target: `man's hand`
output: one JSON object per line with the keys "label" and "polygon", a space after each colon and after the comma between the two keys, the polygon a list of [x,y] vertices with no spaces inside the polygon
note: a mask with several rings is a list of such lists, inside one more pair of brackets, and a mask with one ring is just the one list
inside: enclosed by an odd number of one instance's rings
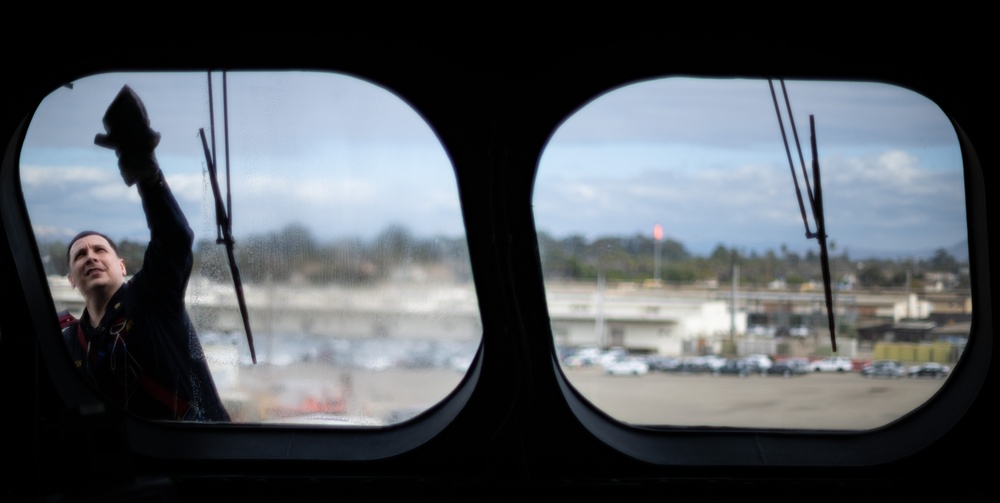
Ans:
{"label": "man's hand", "polygon": [[120,172],[126,184],[131,187],[137,182],[155,179],[159,176],[159,166],[153,152],[160,140],[160,134],[150,128],[149,120],[143,103],[129,86],[125,85],[111,104],[104,115],[103,122],[107,134],[97,134],[94,141],[96,145],[114,150],[119,159]]}

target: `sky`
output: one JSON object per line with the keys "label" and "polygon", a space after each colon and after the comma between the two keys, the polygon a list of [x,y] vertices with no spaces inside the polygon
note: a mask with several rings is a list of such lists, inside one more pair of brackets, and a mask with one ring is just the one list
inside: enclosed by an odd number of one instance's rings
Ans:
{"label": "sky", "polygon": [[[651,234],[655,224],[663,225],[666,238],[680,241],[694,253],[708,253],[717,243],[742,248],[808,250],[817,245],[807,238],[767,80],[671,78],[632,83],[585,102],[555,130],[540,160],[532,199],[537,229],[558,237]],[[224,115],[221,73],[213,73],[212,83],[220,182],[227,189],[223,116],[228,115],[233,230],[235,237],[270,232],[292,223],[304,225],[319,239],[370,238],[391,224],[400,224],[419,237],[464,235],[453,169],[445,149],[420,114],[388,90],[351,76],[329,73],[232,73],[227,73]],[[805,160],[811,165],[809,115],[815,118],[827,233],[839,250],[901,254],[920,253],[953,246],[966,240],[962,162],[956,134],[944,113],[929,100],[908,90],[880,83],[785,82]],[[21,181],[32,224],[39,239],[65,239],[83,229],[98,229],[117,239],[147,240],[148,234],[136,191],[122,184],[113,152],[93,145],[94,134],[104,132],[101,117],[122,86],[128,83],[142,99],[162,140],[155,153],[198,238],[215,238],[214,206],[199,129],[211,140],[207,73],[135,73],[89,76],[52,92],[41,104],[29,126],[21,157]],[[799,184],[805,192],[790,122],[781,105]]]}
{"label": "sky", "polygon": [[[656,224],[662,224],[666,238],[683,242],[689,251],[704,255],[719,244],[749,250],[818,250],[817,240],[808,238],[768,80],[711,80],[676,78],[635,83],[597,97],[566,119],[554,133],[540,161],[533,198],[537,229],[559,235],[572,227],[590,239],[602,234],[651,235]],[[773,82],[811,232],[817,230],[809,204],[794,134],[798,135],[811,187],[813,186],[810,115],[815,124],[827,237],[839,249],[853,255],[901,256],[926,254],[967,240],[962,159],[955,132],[945,114],[929,100],[909,90],[877,83],[785,82],[796,130],[788,118],[780,80]]]}
{"label": "sky", "polygon": [[[237,237],[274,231],[292,223],[306,225],[319,238],[370,237],[394,222],[407,226],[414,234],[458,236],[464,234],[452,166],[437,137],[416,112],[389,91],[358,79],[336,74],[289,72],[281,74],[227,73],[225,110],[228,114],[229,190],[232,199],[233,233]],[[85,228],[99,228],[114,238],[145,239],[149,238],[136,190],[121,183],[114,152],[93,145],[94,134],[105,132],[101,120],[105,110],[126,83],[143,99],[153,128],[162,135],[155,153],[170,185],[198,237],[215,237],[214,203],[199,129],[212,139],[207,73],[102,75],[79,80],[71,88],[59,88],[43,101],[29,127],[21,158],[22,184],[36,235],[66,238]],[[227,193],[222,76],[213,73],[215,140],[222,194]]]}

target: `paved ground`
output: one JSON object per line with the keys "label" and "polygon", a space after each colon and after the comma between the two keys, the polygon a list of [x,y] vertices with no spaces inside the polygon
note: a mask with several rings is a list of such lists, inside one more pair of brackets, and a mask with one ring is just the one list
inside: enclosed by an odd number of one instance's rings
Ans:
{"label": "paved ground", "polygon": [[[869,379],[856,374],[810,374],[791,378],[754,376],[748,377],[655,373],[639,376],[610,376],[602,374],[599,368],[567,369],[567,378],[588,400],[615,418],[626,423],[656,425],[839,429],[860,430],[885,425],[924,403],[938,390],[944,379]],[[321,411],[323,404],[340,404],[342,414],[381,419],[396,411],[426,408],[444,398],[460,381],[462,373],[448,369],[365,371],[346,372],[317,364],[284,367],[264,366],[247,369],[241,376],[241,383],[249,398],[241,405],[230,406],[237,421],[273,420],[277,409],[289,413],[306,405]]]}
{"label": "paved ground", "polygon": [[809,374],[790,378],[753,376],[748,377],[653,373],[642,376],[606,376],[596,369],[566,371],[570,382],[591,402],[617,419],[634,424],[702,426],[844,429],[869,429],[887,424],[924,403],[939,389],[944,380],[934,379],[897,379],[867,378],[855,373]]}

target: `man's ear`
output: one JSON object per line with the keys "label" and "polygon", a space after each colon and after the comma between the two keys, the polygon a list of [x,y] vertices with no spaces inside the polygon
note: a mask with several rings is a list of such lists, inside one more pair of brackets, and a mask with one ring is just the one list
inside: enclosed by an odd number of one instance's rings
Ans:
{"label": "man's ear", "polygon": [[125,262],[123,258],[119,258],[120,262],[121,271],[123,278],[126,274],[126,269]]}
{"label": "man's ear", "polygon": [[69,272],[66,276],[72,288],[76,288],[75,282],[73,280],[71,272],[70,274]]}

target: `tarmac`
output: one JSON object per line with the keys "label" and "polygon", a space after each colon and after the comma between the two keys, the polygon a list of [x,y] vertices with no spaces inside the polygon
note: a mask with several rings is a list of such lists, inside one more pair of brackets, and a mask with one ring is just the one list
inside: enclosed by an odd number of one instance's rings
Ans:
{"label": "tarmac", "polygon": [[[631,425],[779,428],[859,431],[885,426],[923,404],[935,394],[946,379],[920,378],[866,378],[857,373],[814,373],[791,377],[753,375],[743,378],[734,375],[684,374],[653,372],[637,376],[613,376],[604,374],[600,367],[564,369],[569,382],[591,403],[617,420]],[[440,368],[420,369],[392,368],[380,371],[339,369],[318,363],[283,366],[268,365],[243,368],[240,378],[241,400],[229,394],[229,409],[236,422],[293,422],[296,417],[318,413],[325,413],[371,424],[389,424],[425,410],[446,397],[461,381],[463,374],[457,370]]]}
{"label": "tarmac", "polygon": [[936,393],[945,380],[927,378],[909,379],[864,378],[858,372],[842,373],[814,373],[790,377],[752,375],[744,378],[732,375],[652,373],[638,376],[605,376],[599,368],[570,369],[565,372],[570,383],[593,404],[619,421],[636,425],[734,427],[813,429],[836,430],[866,430],[886,425],[922,405]]}

